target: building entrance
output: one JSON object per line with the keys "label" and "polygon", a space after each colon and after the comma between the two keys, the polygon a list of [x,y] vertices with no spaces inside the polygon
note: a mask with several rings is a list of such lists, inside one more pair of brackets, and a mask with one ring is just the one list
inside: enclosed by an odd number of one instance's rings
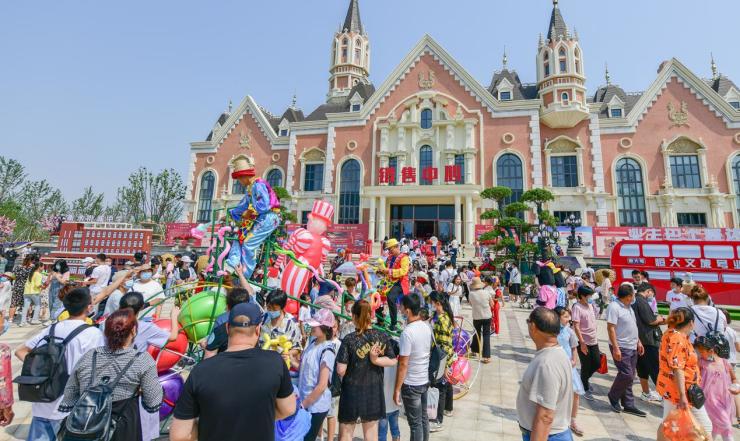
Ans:
{"label": "building entrance", "polygon": [[436,236],[441,242],[447,242],[451,240],[453,235],[454,209],[454,205],[391,205],[390,237],[399,239],[404,238],[413,238],[423,240]]}

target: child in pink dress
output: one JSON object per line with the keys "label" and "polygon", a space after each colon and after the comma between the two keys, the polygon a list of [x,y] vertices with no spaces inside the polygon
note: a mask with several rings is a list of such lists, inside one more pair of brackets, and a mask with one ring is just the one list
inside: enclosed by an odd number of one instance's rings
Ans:
{"label": "child in pink dress", "polygon": [[733,394],[740,393],[737,387],[732,387],[736,381],[734,371],[730,363],[726,360],[719,357],[714,350],[716,342],[713,338],[700,337],[695,340],[695,346],[700,356],[699,363],[701,375],[701,386],[706,397],[705,408],[713,426],[712,437],[721,436],[723,441],[733,441],[733,420],[735,416],[735,404]]}

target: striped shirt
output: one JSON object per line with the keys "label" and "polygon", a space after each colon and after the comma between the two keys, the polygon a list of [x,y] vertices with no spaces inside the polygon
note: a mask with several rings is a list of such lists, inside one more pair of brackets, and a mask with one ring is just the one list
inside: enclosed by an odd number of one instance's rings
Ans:
{"label": "striped shirt", "polygon": [[[91,383],[91,378],[94,374],[93,384],[99,384],[106,376],[112,383],[118,374],[137,353],[132,347],[116,351],[112,351],[106,347],[99,347],[86,353],[78,363],[69,378],[64,393],[64,398],[58,407],[61,412],[70,412],[81,395],[82,390],[86,390]],[[121,378],[117,386],[113,389],[112,396],[114,402],[131,398],[141,390],[141,401],[145,410],[151,413],[159,411],[163,397],[163,391],[158,379],[155,362],[148,353],[141,353]],[[96,369],[93,374],[92,370],[93,352],[97,352]]]}

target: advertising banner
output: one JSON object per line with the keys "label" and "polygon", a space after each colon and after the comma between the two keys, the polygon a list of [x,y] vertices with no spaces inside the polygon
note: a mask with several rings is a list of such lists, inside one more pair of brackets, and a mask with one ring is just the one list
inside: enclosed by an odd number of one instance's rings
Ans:
{"label": "advertising banner", "polygon": [[[580,244],[584,257],[594,257],[594,252],[593,244],[594,242],[594,235],[592,227],[582,226],[576,228],[576,237],[580,239]],[[558,255],[564,255],[567,253],[568,243],[568,238],[571,233],[570,227],[564,226],[558,226],[557,230],[560,234],[558,242],[561,251]]]}
{"label": "advertising banner", "polygon": [[178,242],[190,239],[195,241],[195,246],[201,246],[201,242],[191,238],[190,230],[199,225],[196,223],[167,223],[166,226],[164,244],[169,246],[174,245]]}
{"label": "advertising banner", "polygon": [[[366,252],[366,243],[368,239],[369,232],[369,228],[367,224],[333,224],[328,227],[326,235],[330,242],[332,247],[332,252],[339,248],[345,249],[350,253],[358,254]],[[301,224],[286,224],[287,235],[289,235],[302,226]]]}
{"label": "advertising banner", "polygon": [[627,239],[651,241],[740,241],[740,228],[705,228],[683,227],[594,227],[593,232],[595,245],[594,247],[595,257],[610,257],[613,248],[619,241]]}

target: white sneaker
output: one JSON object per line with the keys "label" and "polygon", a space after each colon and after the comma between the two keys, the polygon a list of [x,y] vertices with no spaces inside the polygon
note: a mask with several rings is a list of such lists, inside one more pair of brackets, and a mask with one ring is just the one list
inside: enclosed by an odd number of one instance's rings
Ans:
{"label": "white sneaker", "polygon": [[453,411],[449,411],[445,410],[444,412],[444,416],[447,417],[453,417]]}
{"label": "white sneaker", "polygon": [[650,401],[661,402],[663,401],[663,398],[655,391],[651,391],[649,394],[652,400]]}
{"label": "white sneaker", "polygon": [[429,431],[432,433],[438,432],[444,430],[443,424],[436,422],[430,422],[430,426]]}
{"label": "white sneaker", "polygon": [[662,402],[662,398],[654,391],[650,391],[649,393],[641,393],[640,397],[643,401],[648,402]]}

